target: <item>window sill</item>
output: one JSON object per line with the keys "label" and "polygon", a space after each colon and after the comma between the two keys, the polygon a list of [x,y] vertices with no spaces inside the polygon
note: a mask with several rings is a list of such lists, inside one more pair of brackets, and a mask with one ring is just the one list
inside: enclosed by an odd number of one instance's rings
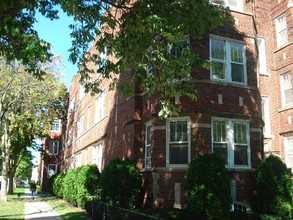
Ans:
{"label": "window sill", "polygon": [[278,48],[275,50],[274,49],[274,53],[276,53],[288,46],[292,44],[293,44],[293,40],[291,43],[290,41],[282,45],[276,47]]}
{"label": "window sill", "polygon": [[279,113],[281,113],[281,112],[293,109],[293,105],[287,105],[289,106],[285,106],[278,110]]}
{"label": "window sill", "polygon": [[253,171],[251,167],[226,167],[227,170],[231,172],[236,172],[234,171],[238,172],[242,172],[241,171],[245,172],[249,171]]}

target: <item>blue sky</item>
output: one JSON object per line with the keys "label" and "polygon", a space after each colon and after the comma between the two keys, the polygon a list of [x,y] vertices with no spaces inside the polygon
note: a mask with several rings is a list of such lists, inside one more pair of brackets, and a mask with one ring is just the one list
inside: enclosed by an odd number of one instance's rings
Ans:
{"label": "blue sky", "polygon": [[60,10],[59,13],[59,20],[50,21],[50,20],[46,18],[39,14],[37,16],[37,21],[34,26],[35,29],[38,33],[40,38],[52,44],[52,51],[54,55],[61,55],[63,60],[64,68],[64,74],[63,72],[64,77],[62,80],[67,85],[65,86],[69,87],[71,82],[72,76],[76,74],[77,70],[77,65],[73,65],[72,63],[68,61],[70,53],[68,51],[71,46],[70,30],[68,26],[74,21]]}

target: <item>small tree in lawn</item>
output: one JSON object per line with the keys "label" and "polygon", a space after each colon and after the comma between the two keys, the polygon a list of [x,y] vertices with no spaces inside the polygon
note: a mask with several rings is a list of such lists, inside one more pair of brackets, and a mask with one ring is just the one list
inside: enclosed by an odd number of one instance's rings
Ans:
{"label": "small tree in lawn", "polygon": [[270,155],[269,157],[262,161],[262,163],[258,166],[256,175],[257,193],[257,208],[260,212],[280,217],[277,219],[292,219],[292,183],[291,172],[278,156]]}
{"label": "small tree in lawn", "polygon": [[135,207],[140,192],[141,180],[140,172],[133,162],[126,158],[125,160],[121,160],[118,158],[114,158],[109,164],[103,171],[101,177],[101,181],[102,199],[108,203],[114,205],[126,208],[131,208]]}
{"label": "small tree in lawn", "polygon": [[231,207],[230,186],[230,180],[227,171],[223,162],[217,155],[213,154],[204,154],[191,161],[188,168],[186,175],[186,185],[188,193],[188,207],[194,216],[200,219],[207,219],[211,220],[220,219],[218,220],[228,219],[230,207]]}

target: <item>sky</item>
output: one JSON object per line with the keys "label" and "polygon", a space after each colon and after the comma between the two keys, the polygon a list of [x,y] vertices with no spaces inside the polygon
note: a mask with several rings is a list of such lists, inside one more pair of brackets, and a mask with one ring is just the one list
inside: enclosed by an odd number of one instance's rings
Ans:
{"label": "sky", "polygon": [[70,35],[71,31],[68,26],[74,21],[60,10],[59,13],[59,19],[52,21],[47,18],[43,17],[41,14],[37,14],[36,18],[38,22],[37,21],[34,25],[35,30],[38,32],[40,38],[52,44],[52,53],[57,56],[61,55],[63,61],[64,69],[64,78],[60,79],[66,84],[67,88],[69,88],[73,75],[75,75],[77,71],[77,65],[72,64],[69,60],[69,54],[68,50],[70,49],[71,45],[71,40]]}

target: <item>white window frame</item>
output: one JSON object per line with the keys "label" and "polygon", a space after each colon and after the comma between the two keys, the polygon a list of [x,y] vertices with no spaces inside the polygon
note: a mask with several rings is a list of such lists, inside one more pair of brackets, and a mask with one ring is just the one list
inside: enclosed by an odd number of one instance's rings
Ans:
{"label": "white window frame", "polygon": [[58,155],[59,153],[59,141],[49,141],[49,154],[52,155]]}
{"label": "white window frame", "polygon": [[[293,136],[289,136],[291,137],[284,137],[285,153],[286,153],[285,158],[286,164],[288,168],[293,168]],[[291,162],[290,160],[291,157]]]}
{"label": "white window frame", "polygon": [[[210,79],[216,81],[226,82],[230,83],[243,85],[247,85],[247,79],[246,58],[246,47],[243,42],[231,39],[220,37],[221,36],[210,35],[209,45],[210,61],[211,65],[210,66]],[[213,40],[222,41],[224,44],[224,49],[223,47],[224,53],[224,58],[222,59],[213,58],[212,55],[212,42]],[[243,82],[233,81],[232,78],[232,69],[231,64],[234,64],[243,65]],[[231,61],[231,47],[233,44],[241,47],[242,49],[242,57],[243,61],[239,62]],[[214,77],[213,74],[212,62],[221,63],[224,65],[224,77],[223,79]]]}
{"label": "white window frame", "polygon": [[[151,122],[149,122],[145,124],[145,158],[144,165],[145,163],[145,168],[148,169],[152,167],[152,161],[151,163],[152,158],[151,153],[152,143],[151,145],[152,141],[151,142],[152,134],[152,126]],[[148,135],[150,136],[149,141],[148,143]]]}
{"label": "white window frame", "polygon": [[275,18],[275,25],[276,33],[277,47],[280,47],[288,43],[288,34],[286,18],[286,14],[284,13]]}
{"label": "white window frame", "polygon": [[78,137],[82,135],[84,131],[84,115],[82,114],[78,119],[78,130],[77,134],[79,135],[77,135]]}
{"label": "white window frame", "polygon": [[263,132],[265,137],[267,137],[271,136],[271,127],[270,112],[269,97],[267,96],[262,96],[262,118],[264,122]]}
{"label": "white window frame", "polygon": [[256,40],[257,40],[258,56],[258,71],[260,75],[268,75],[267,63],[266,56],[266,47],[265,42],[266,44],[265,38],[263,37],[258,36]]}
{"label": "white window frame", "polygon": [[[48,164],[48,170],[47,175],[49,179],[52,175],[53,175],[57,173],[57,171],[58,165],[56,164]],[[52,170],[53,170],[53,172],[49,172]],[[50,169],[53,168],[54,167],[54,169]]]}
{"label": "white window frame", "polygon": [[[169,167],[173,167],[184,168],[188,167],[188,165],[191,159],[191,154],[190,150],[191,146],[191,140],[190,136],[191,132],[190,119],[189,117],[180,117],[176,118],[168,118],[166,121],[166,166]],[[172,142],[170,140],[170,123],[172,122],[176,122],[178,121],[186,121],[187,123],[187,134],[188,138],[187,141],[181,142],[183,143],[187,143],[187,148],[188,154],[187,163],[185,164],[172,164],[170,161],[170,144],[172,144]],[[179,142],[178,142],[176,143],[181,143]]]}
{"label": "white window frame", "polygon": [[[229,7],[231,10],[242,11],[243,11],[243,0],[210,0],[210,3],[216,5],[220,5],[225,7]],[[234,3],[236,4],[233,4]]]}
{"label": "white window frame", "polygon": [[97,123],[103,119],[105,115],[105,93],[104,91],[102,92],[98,95],[96,99],[95,114],[95,123]]}
{"label": "white window frame", "polygon": [[[245,120],[232,119],[222,118],[218,118],[214,117],[216,118],[212,118],[212,127],[211,131],[212,147],[213,153],[214,151],[214,143],[216,144],[220,144],[222,143],[227,144],[227,161],[226,168],[248,169],[252,168],[251,167],[251,159],[250,138],[250,131],[249,122]],[[246,139],[247,143],[242,145],[247,147],[247,165],[235,165],[234,158],[234,151],[235,147],[234,138],[234,125],[235,123],[240,124],[245,124],[246,126]],[[226,140],[225,140],[218,142],[214,141],[213,129],[214,121],[218,121],[225,122],[226,130]],[[236,145],[240,145],[242,144],[238,144]]]}
{"label": "white window frame", "polygon": [[80,96],[80,101],[82,101],[82,100],[85,96],[86,92],[85,94],[85,89],[81,84],[80,86],[80,92],[79,90]]}
{"label": "white window frame", "polygon": [[61,120],[59,119],[53,119],[51,123],[51,131],[55,131],[56,132],[60,131],[61,125]]}
{"label": "white window frame", "polygon": [[96,144],[93,147],[93,155],[92,159],[93,159],[92,163],[97,165],[100,172],[101,171],[103,170],[103,155],[104,147],[102,142],[100,142]]}
{"label": "white window frame", "polygon": [[[288,90],[291,90],[292,92],[292,97],[293,95],[293,79],[291,72],[287,72],[287,73],[280,75],[281,90],[282,106],[283,107],[289,107],[293,105],[293,101],[289,102],[288,101],[286,98],[285,92]],[[290,79],[285,79],[287,77]]]}

